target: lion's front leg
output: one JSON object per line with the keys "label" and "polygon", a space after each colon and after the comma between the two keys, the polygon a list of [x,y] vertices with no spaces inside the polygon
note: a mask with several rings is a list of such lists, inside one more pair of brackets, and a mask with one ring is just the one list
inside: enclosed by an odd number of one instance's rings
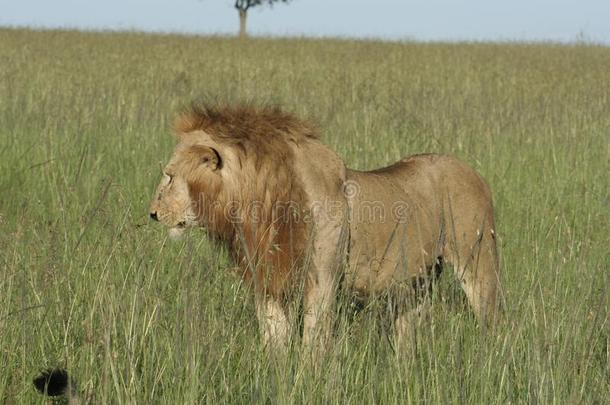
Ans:
{"label": "lion's front leg", "polygon": [[304,309],[303,330],[303,346],[307,349],[324,349],[328,343],[332,328],[332,318],[336,296],[336,284],[340,273],[346,245],[347,226],[339,212],[332,221],[328,220],[318,223],[312,248],[312,263],[307,275],[303,305]]}
{"label": "lion's front leg", "polygon": [[308,349],[312,349],[318,347],[322,348],[325,347],[331,332],[332,325],[331,314],[335,298],[335,293],[334,282],[329,273],[310,274],[308,278],[305,290],[303,324],[303,346]]}
{"label": "lion's front leg", "polygon": [[283,350],[287,349],[289,341],[290,333],[291,328],[285,310],[278,300],[272,297],[261,294],[257,294],[255,297],[256,312],[264,343],[267,348],[271,348]]}

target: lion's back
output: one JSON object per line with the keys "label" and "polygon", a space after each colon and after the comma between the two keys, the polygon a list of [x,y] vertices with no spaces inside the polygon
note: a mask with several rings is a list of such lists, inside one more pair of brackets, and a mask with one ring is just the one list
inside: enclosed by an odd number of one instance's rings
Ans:
{"label": "lion's back", "polygon": [[397,186],[408,191],[418,189],[427,189],[435,195],[443,194],[455,197],[466,194],[485,200],[491,199],[491,194],[489,186],[482,176],[471,166],[463,161],[451,155],[433,154],[418,154],[403,158],[393,165],[369,172],[373,173],[384,174],[393,180]]}

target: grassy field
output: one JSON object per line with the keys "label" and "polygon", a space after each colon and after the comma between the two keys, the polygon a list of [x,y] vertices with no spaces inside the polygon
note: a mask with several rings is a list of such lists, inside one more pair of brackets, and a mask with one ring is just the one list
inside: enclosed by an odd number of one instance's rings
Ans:
{"label": "grassy field", "polygon": [[[78,380],[83,396],[93,403],[420,403],[608,403],[610,396],[610,48],[589,45],[465,44],[384,43],[329,40],[209,38],[112,33],[44,32],[1,29],[0,38],[0,403],[42,403],[30,382],[42,367],[65,366]],[[339,314],[335,340],[322,367],[315,369],[293,353],[286,359],[267,360],[258,335],[251,298],[232,273],[225,253],[212,247],[198,230],[179,243],[169,243],[166,230],[146,218],[149,201],[174,142],[168,131],[173,115],[191,100],[201,97],[276,103],[318,123],[324,139],[352,167],[362,169],[388,164],[403,156],[424,151],[451,153],[469,162],[486,177],[495,195],[508,318],[495,334],[481,332],[449,272],[443,276],[434,297],[432,321],[421,328],[416,353],[395,356],[377,318],[366,312],[353,319]]]}

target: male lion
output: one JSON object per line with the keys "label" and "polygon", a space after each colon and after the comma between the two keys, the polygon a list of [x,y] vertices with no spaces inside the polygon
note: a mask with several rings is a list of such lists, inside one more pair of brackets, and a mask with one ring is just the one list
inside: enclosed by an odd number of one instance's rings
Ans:
{"label": "male lion", "polygon": [[[320,141],[311,125],[276,108],[197,106],[179,115],[174,126],[179,141],[150,207],[150,216],[170,227],[170,235],[180,234],[185,228],[199,226],[226,243],[242,275],[254,291],[256,310],[265,343],[283,346],[292,332],[286,304],[297,295],[298,286],[304,285],[303,314],[303,344],[308,347],[314,339],[327,337],[331,328],[329,317],[339,283],[359,301],[381,294],[417,297],[423,280],[434,275],[442,262],[451,264],[476,315],[484,322],[494,321],[498,312],[497,297],[500,290],[491,193],[484,180],[470,167],[452,157],[428,154],[412,156],[385,168],[364,172],[347,169],[341,159]],[[421,304],[416,298],[410,307],[407,299],[394,322],[398,338],[411,326]]]}

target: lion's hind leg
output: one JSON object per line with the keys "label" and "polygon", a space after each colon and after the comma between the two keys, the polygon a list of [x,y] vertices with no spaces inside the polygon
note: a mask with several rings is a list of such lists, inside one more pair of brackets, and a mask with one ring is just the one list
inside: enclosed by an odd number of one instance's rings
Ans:
{"label": "lion's hind leg", "polygon": [[456,243],[446,246],[445,260],[453,266],[454,272],[460,283],[469,303],[478,319],[485,325],[492,325],[499,319],[501,311],[501,288],[499,276],[499,268],[495,236],[493,228],[482,226],[471,233],[472,237],[467,237],[468,233],[463,233],[461,238],[456,238]]}
{"label": "lion's hind leg", "polygon": [[394,340],[395,346],[398,348],[406,347],[412,350],[416,349],[418,331],[430,320],[432,292],[433,286],[441,274],[443,266],[441,257],[439,258],[434,266],[418,277],[414,277],[408,286],[404,286],[399,289],[395,288],[391,288],[389,293],[394,304],[393,318]]}
{"label": "lion's hind leg", "polygon": [[429,318],[430,310],[430,303],[426,300],[420,302],[406,311],[398,315],[394,321],[394,346],[397,353],[401,352],[403,348],[415,351],[417,344],[417,338],[418,332],[427,320]]}

